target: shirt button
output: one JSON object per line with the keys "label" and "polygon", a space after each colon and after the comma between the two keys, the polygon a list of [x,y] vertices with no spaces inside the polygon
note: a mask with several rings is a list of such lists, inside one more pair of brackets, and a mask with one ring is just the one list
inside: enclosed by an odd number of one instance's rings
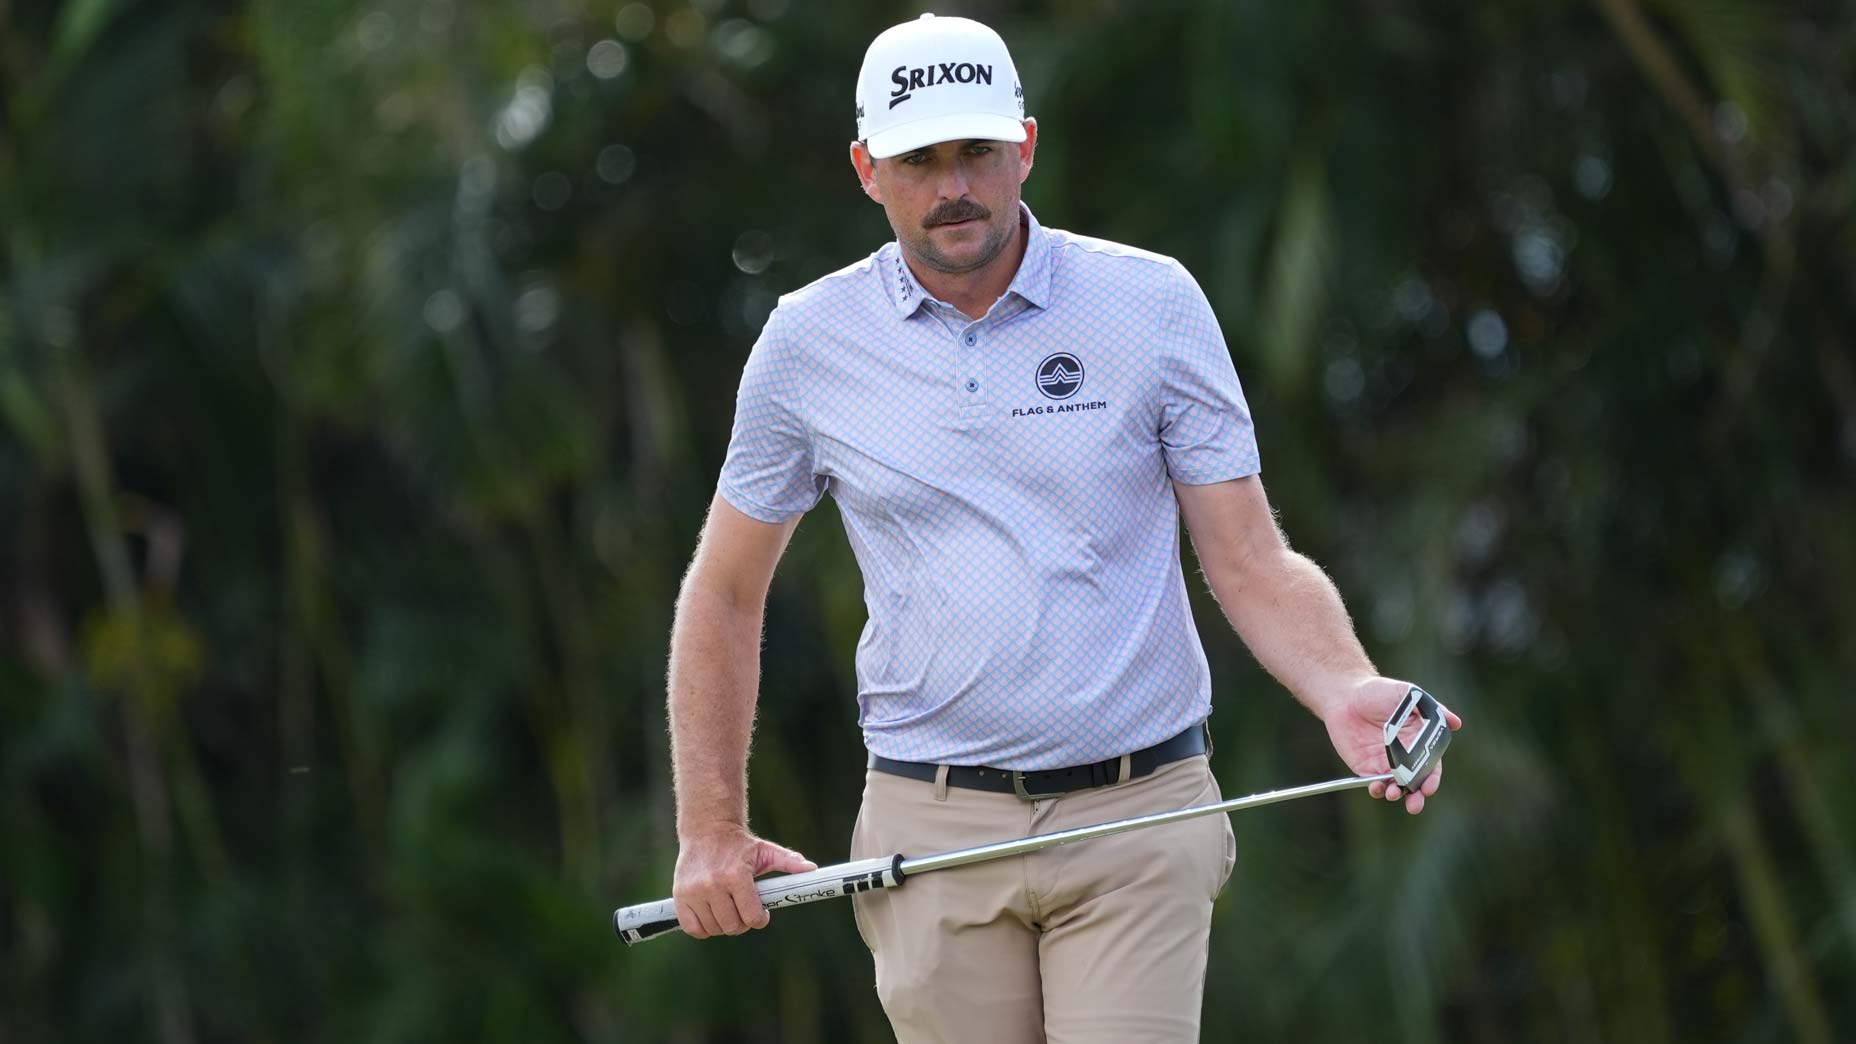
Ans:
{"label": "shirt button", "polygon": [[972,393],[977,392],[979,385],[977,379],[969,377],[965,383],[966,390]]}
{"label": "shirt button", "polygon": [[974,346],[977,341],[976,335],[970,333],[965,336],[965,344],[968,346]]}

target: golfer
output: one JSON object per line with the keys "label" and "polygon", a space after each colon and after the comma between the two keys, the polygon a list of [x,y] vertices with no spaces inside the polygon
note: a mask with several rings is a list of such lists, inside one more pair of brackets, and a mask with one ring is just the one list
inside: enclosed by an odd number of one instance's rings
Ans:
{"label": "golfer", "polygon": [[[1042,226],[1019,198],[1038,144],[1012,59],[999,35],[970,19],[927,16],[882,32],[869,47],[856,87],[857,136],[849,155],[865,194],[883,207],[897,238],[858,263],[781,298],[747,360],[719,486],[677,605],[668,686],[680,847],[673,890],[680,927],[692,937],[737,934],[769,922],[751,879],[815,864],[747,829],[745,769],[758,686],[761,625],[769,581],[799,517],[830,493],[863,574],[868,620],[856,649],[859,716],[870,764],[850,857],[937,852],[1221,800],[1208,761],[1209,672],[1189,606],[1178,541],[1182,517],[1222,611],[1260,663],[1324,722],[1339,756],[1359,775],[1387,770],[1381,727],[1410,686],[1376,673],[1328,576],[1285,544],[1265,495],[1251,416],[1216,319],[1196,281],[1175,259]],[[1228,816],[1212,816],[940,873],[854,897],[855,922],[873,954],[877,992],[901,1042],[1196,1041],[1213,902],[1231,873],[1236,850]],[[1381,783],[1372,792],[1419,812],[1441,782],[1441,769],[1410,793]]]}

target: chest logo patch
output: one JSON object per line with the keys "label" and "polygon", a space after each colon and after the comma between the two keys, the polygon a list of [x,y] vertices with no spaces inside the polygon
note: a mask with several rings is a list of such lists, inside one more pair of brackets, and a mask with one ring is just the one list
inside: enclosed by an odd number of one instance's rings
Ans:
{"label": "chest logo patch", "polygon": [[1056,400],[1068,399],[1080,390],[1084,381],[1084,367],[1077,358],[1069,353],[1059,352],[1048,356],[1040,362],[1036,372],[1036,382],[1038,389],[1045,397]]}

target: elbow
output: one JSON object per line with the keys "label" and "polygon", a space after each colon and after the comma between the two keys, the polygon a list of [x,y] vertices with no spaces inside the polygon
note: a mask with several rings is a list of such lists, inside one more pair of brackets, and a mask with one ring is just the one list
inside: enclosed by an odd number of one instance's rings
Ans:
{"label": "elbow", "polygon": [[1287,546],[1278,541],[1267,544],[1247,542],[1225,549],[1223,553],[1202,559],[1202,567],[1214,595],[1221,603],[1227,605],[1248,592],[1269,588],[1282,573],[1288,558],[1294,554]]}
{"label": "elbow", "polygon": [[759,615],[764,608],[766,594],[765,587],[757,591],[750,585],[705,567],[700,557],[685,574],[679,591],[678,602],[680,612],[701,611]]}

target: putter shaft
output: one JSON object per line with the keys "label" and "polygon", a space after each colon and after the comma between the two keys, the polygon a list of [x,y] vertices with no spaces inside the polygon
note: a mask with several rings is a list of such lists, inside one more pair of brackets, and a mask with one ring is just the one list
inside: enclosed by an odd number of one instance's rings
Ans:
{"label": "putter shaft", "polygon": [[[1394,772],[1371,776],[1355,777],[1260,793],[1213,804],[1192,807],[1028,837],[912,859],[900,854],[825,867],[812,871],[763,879],[755,886],[767,910],[901,885],[908,876],[1017,855],[1118,833],[1174,822],[1395,780]],[[615,910],[614,929],[629,946],[678,930],[673,899]]]}
{"label": "putter shaft", "polygon": [[1022,838],[902,861],[900,871],[905,876],[1037,851],[1046,848],[1218,813],[1228,813],[1274,803],[1364,786],[1383,781],[1394,782],[1394,774],[1389,772],[1372,776],[1355,777],[1271,791],[1225,801]]}

